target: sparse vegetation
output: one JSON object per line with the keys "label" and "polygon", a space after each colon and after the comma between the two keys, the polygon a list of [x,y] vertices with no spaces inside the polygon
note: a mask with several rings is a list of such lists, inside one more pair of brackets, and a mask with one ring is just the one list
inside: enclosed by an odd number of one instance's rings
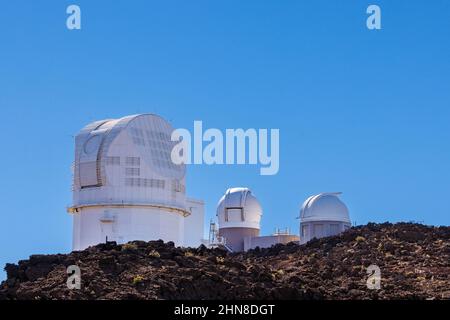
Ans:
{"label": "sparse vegetation", "polygon": [[148,255],[151,257],[156,258],[160,258],[160,254],[159,252],[155,250],[151,250]]}
{"label": "sparse vegetation", "polygon": [[285,274],[284,270],[280,269],[272,273],[273,278],[276,279],[282,278]]}
{"label": "sparse vegetation", "polygon": [[138,247],[136,247],[138,246],[132,243],[126,243],[128,244],[123,244],[122,246],[122,250],[126,251],[137,250]]}
{"label": "sparse vegetation", "polygon": [[[450,236],[450,227],[431,227],[419,225],[386,223],[353,228],[337,236],[319,239],[304,245],[291,244],[274,246],[270,248],[230,254],[223,248],[181,248],[162,241],[136,242],[124,247],[114,243],[100,244],[83,251],[76,251],[69,254],[35,255],[16,264],[6,264],[7,279],[0,286],[0,300],[32,300],[38,298],[43,300],[86,299],[199,300],[222,299],[228,300],[263,299],[450,299],[448,271]],[[65,290],[64,285],[67,280],[66,267],[73,264],[82,266],[82,290]],[[381,270],[381,290],[368,290],[366,284],[368,277],[367,270],[370,265],[377,265]],[[125,251],[126,247],[134,249],[137,245],[137,250]]]}
{"label": "sparse vegetation", "polygon": [[225,262],[225,258],[223,257],[219,257],[221,256],[217,257],[216,258],[216,262],[219,264],[223,264]]}
{"label": "sparse vegetation", "polygon": [[136,285],[143,282],[144,281],[144,277],[140,275],[136,275],[138,276],[133,277],[132,281],[133,285]]}

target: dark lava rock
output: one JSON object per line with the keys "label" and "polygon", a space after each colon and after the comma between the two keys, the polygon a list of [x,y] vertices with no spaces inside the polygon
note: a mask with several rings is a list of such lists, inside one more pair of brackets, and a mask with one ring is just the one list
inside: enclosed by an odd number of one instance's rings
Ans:
{"label": "dark lava rock", "polygon": [[[409,223],[392,224],[388,223],[378,224],[370,223],[365,226],[355,227],[338,236],[314,240],[305,245],[294,244],[278,245],[265,249],[257,248],[244,253],[229,253],[222,248],[209,249],[203,245],[198,248],[176,248],[173,242],[165,243],[161,240],[148,242],[134,241],[124,245],[110,242],[66,255],[34,255],[28,260],[6,265],[7,279],[0,285],[0,300],[73,299],[217,299],[225,300],[244,299],[450,299],[450,227],[432,227]],[[373,264],[379,266],[381,271],[381,290],[370,290],[367,286],[367,267]],[[70,290],[67,286],[67,268],[71,265],[78,265],[81,271],[81,289]]]}

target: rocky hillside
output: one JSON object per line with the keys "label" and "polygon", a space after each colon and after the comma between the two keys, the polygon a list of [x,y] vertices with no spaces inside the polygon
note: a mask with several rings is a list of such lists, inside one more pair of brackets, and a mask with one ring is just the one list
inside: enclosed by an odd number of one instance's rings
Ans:
{"label": "rocky hillside", "polygon": [[[225,250],[200,247],[195,249],[175,248],[172,243],[154,242],[133,242],[125,245],[103,244],[66,255],[35,255],[17,265],[9,264],[5,267],[7,278],[0,287],[0,300],[9,299],[450,299],[450,227],[431,227],[407,223],[394,224],[384,223],[353,228],[342,235],[313,241],[306,245],[287,244],[240,254],[228,254]],[[77,264],[81,270],[82,285],[80,290],[69,290],[66,285],[67,276],[66,267]],[[381,268],[381,290],[368,290],[366,283],[368,266],[374,264]]]}

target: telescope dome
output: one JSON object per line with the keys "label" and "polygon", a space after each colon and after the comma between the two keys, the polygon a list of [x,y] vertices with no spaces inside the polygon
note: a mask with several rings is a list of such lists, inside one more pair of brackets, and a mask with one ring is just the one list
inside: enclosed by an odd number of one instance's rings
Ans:
{"label": "telescope dome", "polygon": [[172,161],[171,152],[176,144],[171,138],[174,129],[171,124],[161,117],[153,114],[139,114],[116,119],[108,119],[94,122],[84,127],[75,137],[75,156],[73,168],[73,205],[68,209],[73,215],[74,227],[73,250],[81,250],[93,245],[107,241],[122,243],[135,240],[157,240],[172,241],[177,245],[199,246],[203,235],[203,202],[186,197],[185,165],[176,164]]}
{"label": "telescope dome", "polygon": [[219,222],[219,228],[251,228],[260,229],[260,222],[262,214],[262,208],[258,200],[252,193],[250,189],[239,187],[237,188],[232,188],[228,189],[223,197],[219,201],[217,208],[217,215]]}
{"label": "telescope dome", "polygon": [[322,193],[309,197],[303,204],[300,213],[300,243],[302,244],[307,242],[314,238],[318,239],[323,237],[336,235],[350,228],[351,224],[348,207],[338,198],[341,193]]}
{"label": "telescope dome", "polygon": [[302,207],[300,216],[302,221],[318,221],[322,220],[341,221],[350,223],[349,212],[347,207],[339,198],[340,193],[322,193],[310,197],[305,201]]}
{"label": "telescope dome", "polygon": [[246,238],[259,236],[260,230],[260,222],[262,214],[262,207],[257,199],[248,188],[230,188],[219,201],[217,209],[217,213],[219,229],[219,236],[223,238],[228,248],[235,252],[244,251],[244,242]]}

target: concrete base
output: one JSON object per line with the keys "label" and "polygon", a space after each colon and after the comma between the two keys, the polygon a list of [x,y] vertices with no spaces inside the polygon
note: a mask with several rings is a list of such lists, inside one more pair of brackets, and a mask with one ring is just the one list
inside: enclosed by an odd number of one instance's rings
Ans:
{"label": "concrete base", "polygon": [[262,248],[269,248],[277,244],[286,244],[292,242],[299,242],[300,240],[298,236],[294,235],[274,235],[270,236],[254,237],[249,237],[245,238],[244,243],[244,249],[245,251],[253,249],[257,247]]}
{"label": "concrete base", "polygon": [[235,252],[240,252],[244,251],[244,239],[248,237],[255,237],[259,236],[260,230],[252,228],[220,228],[219,231],[219,236],[225,238],[226,244],[229,247]]}
{"label": "concrete base", "polygon": [[310,221],[306,222],[301,222],[300,229],[300,236],[301,240],[300,244],[304,244],[311,240],[315,238],[319,239],[324,237],[336,235],[350,228],[351,224],[347,222],[337,221]]}

